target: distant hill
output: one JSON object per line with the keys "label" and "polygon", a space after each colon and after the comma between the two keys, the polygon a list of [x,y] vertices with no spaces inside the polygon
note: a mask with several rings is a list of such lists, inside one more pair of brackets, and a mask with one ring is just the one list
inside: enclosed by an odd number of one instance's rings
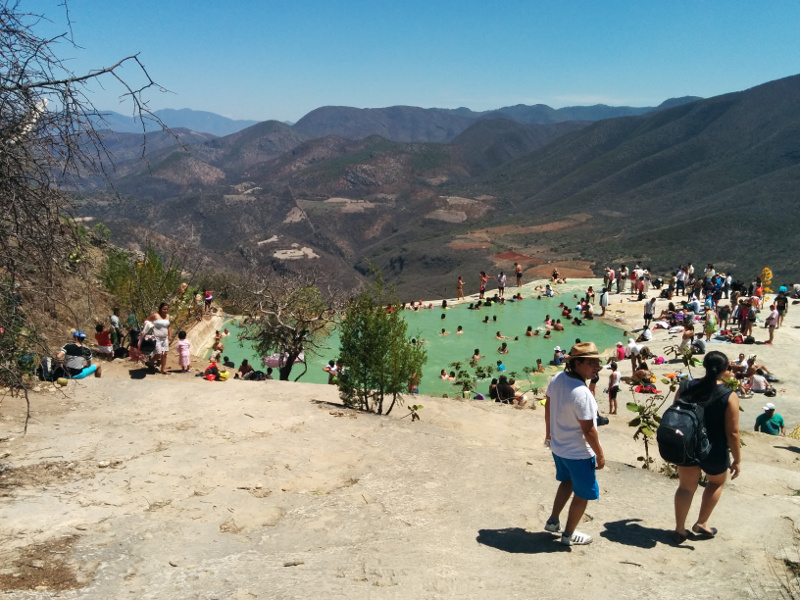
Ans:
{"label": "distant hill", "polygon": [[319,108],[302,117],[294,126],[296,130],[315,137],[334,135],[349,139],[363,139],[373,135],[378,135],[390,140],[402,142],[448,142],[474,123],[474,119],[445,109],[427,109],[406,106],[372,109],[362,109],[347,107],[328,106]]}
{"label": "distant hill", "polygon": [[482,119],[472,125],[453,140],[451,144],[460,150],[467,167],[471,175],[477,175],[507,163],[546,145],[560,136],[587,126],[587,122],[573,121],[548,125],[530,125],[507,119]]}
{"label": "distant hill", "polygon": [[[197,132],[211,134],[217,136],[223,136],[231,134],[256,124],[259,121],[247,120],[234,120],[209,112],[186,109],[161,109],[153,112],[171,129],[184,128]],[[95,125],[98,129],[109,129],[117,132],[128,133],[142,133],[142,123],[138,118],[128,117],[112,111],[101,111],[102,118],[96,118]],[[144,120],[148,132],[160,130],[153,121]]]}
{"label": "distant hill", "polygon": [[504,118],[527,124],[552,124],[570,121],[589,121],[646,114],[664,108],[699,100],[694,96],[667,100],[660,107],[612,107],[604,105],[569,107],[554,109],[545,105],[520,105],[483,112],[476,112],[465,108],[453,109],[423,108],[403,106],[370,109],[330,106],[318,108],[301,118],[293,127],[297,130],[316,137],[335,135],[349,139],[362,139],[374,134],[400,142],[449,142],[472,125],[478,120]]}
{"label": "distant hill", "polygon": [[[669,107],[694,101],[700,98],[684,97],[667,100],[658,107],[612,107],[603,105],[570,107],[555,109],[545,105],[526,106],[520,105],[477,113],[467,108],[452,109],[424,108],[405,106],[371,109],[331,106],[321,107],[307,114],[296,123],[283,123],[303,134],[313,137],[337,136],[349,139],[363,139],[373,135],[400,142],[449,142],[478,121],[484,119],[508,119],[527,124],[552,124],[570,121],[589,121],[643,114]],[[249,120],[233,120],[210,112],[187,109],[162,109],[154,112],[170,129],[184,128],[191,131],[223,137],[255,125],[259,121]],[[108,129],[120,133],[142,133],[142,123],[138,118],[128,117],[113,111],[101,111],[102,117],[95,117],[95,128]],[[145,119],[146,132],[160,131],[160,127],[155,122]]]}
{"label": "distant hill", "polygon": [[[458,190],[461,195],[495,194],[499,212],[513,211],[517,223],[520,215],[536,215],[526,221],[532,225],[564,220],[564,215],[585,215],[585,219],[573,226],[537,233],[536,243],[597,262],[598,267],[636,257],[664,271],[689,258],[718,264],[718,268],[748,279],[765,267],[800,279],[800,272],[789,249],[800,243],[800,218],[796,209],[800,164],[800,76],[793,76],[747,90],[686,104],[637,118],[604,120],[559,138],[540,149],[486,174],[479,182]],[[504,244],[529,243],[521,238],[506,238]]]}
{"label": "distant hill", "polygon": [[[713,262],[717,268],[745,280],[769,265],[781,282],[800,278],[792,250],[800,241],[796,207],[800,162],[800,75],[706,100],[685,99],[646,114],[601,120],[530,125],[506,118],[469,118],[459,109],[446,117],[451,126],[463,118],[471,124],[448,143],[400,142],[374,135],[359,139],[330,135],[318,138],[281,123],[264,122],[226,137],[188,139],[185,148],[163,145],[148,152],[149,167],[135,162],[120,166],[114,185],[125,196],[122,204],[86,207],[85,213],[106,221],[117,240],[136,242],[130,224],[151,228],[163,235],[189,239],[233,269],[261,265],[287,270],[320,266],[343,281],[369,274],[370,263],[377,266],[404,297],[450,296],[454,277],[510,267],[509,261],[520,260],[526,269],[539,274],[552,261],[601,272],[604,265],[641,260],[663,274],[680,261]],[[430,126],[425,111],[401,110],[410,129],[419,132]],[[382,113],[353,112],[349,116],[367,115],[373,127]],[[282,259],[308,250],[319,259]]]}
{"label": "distant hill", "polygon": [[176,143],[164,144],[148,153],[146,163],[137,154],[132,162],[117,165],[117,171],[125,176],[114,181],[117,189],[134,197],[156,201],[188,193],[195,193],[210,186],[229,183],[238,184],[243,177],[247,179],[247,170],[253,166],[269,161],[289,152],[309,138],[278,121],[265,121],[225,137],[199,136],[193,140],[185,139],[183,147]]}

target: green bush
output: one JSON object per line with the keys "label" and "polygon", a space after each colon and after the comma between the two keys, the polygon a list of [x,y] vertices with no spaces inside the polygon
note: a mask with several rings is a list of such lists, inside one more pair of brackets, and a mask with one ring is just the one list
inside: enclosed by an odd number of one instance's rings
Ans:
{"label": "green bush", "polygon": [[155,310],[161,302],[171,303],[178,293],[181,280],[181,268],[174,259],[165,264],[153,247],[148,246],[143,260],[137,261],[124,251],[112,249],[108,252],[106,262],[101,273],[102,280],[106,288],[117,300],[120,305],[128,307],[137,318],[141,322]]}
{"label": "green bush", "polygon": [[385,400],[391,396],[391,401],[386,409],[385,414],[389,414],[396,403],[402,404],[402,394],[411,392],[420,383],[422,371],[427,355],[422,345],[407,337],[407,325],[402,317],[398,301],[393,291],[384,289],[382,280],[379,276],[377,282],[354,299],[347,307],[340,333],[340,355],[346,369],[340,379],[340,396],[345,405],[380,414],[384,414]]}

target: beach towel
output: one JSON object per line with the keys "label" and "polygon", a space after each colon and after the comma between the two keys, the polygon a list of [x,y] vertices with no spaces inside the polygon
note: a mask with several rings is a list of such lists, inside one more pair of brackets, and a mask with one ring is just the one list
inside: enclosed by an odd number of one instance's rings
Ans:
{"label": "beach towel", "polygon": [[661,391],[656,389],[653,385],[648,385],[644,386],[639,384],[634,390],[634,392],[639,393],[652,393],[654,394],[661,393]]}

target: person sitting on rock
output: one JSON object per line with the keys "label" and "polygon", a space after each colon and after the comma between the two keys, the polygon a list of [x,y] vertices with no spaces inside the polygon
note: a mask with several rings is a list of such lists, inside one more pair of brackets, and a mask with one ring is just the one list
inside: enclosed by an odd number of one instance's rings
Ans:
{"label": "person sitting on rock", "polygon": [[243,359],[234,377],[235,378],[243,378],[254,370],[252,366],[249,363],[248,359]]}
{"label": "person sitting on rock", "polygon": [[646,324],[642,331],[636,340],[637,343],[646,342],[652,340],[652,331]]}
{"label": "person sitting on rock", "polygon": [[636,384],[638,383],[646,385],[650,384],[653,374],[649,370],[645,362],[640,362],[638,365],[631,378],[632,382]]}
{"label": "person sitting on rock", "polygon": [[78,330],[73,333],[73,342],[65,344],[56,356],[57,360],[63,361],[63,366],[56,369],[55,377],[64,377],[74,379],[81,379],[93,374],[97,377],[101,377],[101,366],[92,364],[92,354],[90,349],[84,345],[85,336],[85,332]]}
{"label": "person sitting on rock", "polygon": [[98,356],[106,360],[113,361],[114,359],[114,350],[111,333],[112,333],[113,329],[105,330],[102,324],[97,324],[96,327],[95,339],[98,346]]}
{"label": "person sitting on rock", "polygon": [[762,369],[757,369],[755,373],[750,378],[748,382],[745,386],[745,388],[754,393],[765,393],[773,387],[768,382]]}

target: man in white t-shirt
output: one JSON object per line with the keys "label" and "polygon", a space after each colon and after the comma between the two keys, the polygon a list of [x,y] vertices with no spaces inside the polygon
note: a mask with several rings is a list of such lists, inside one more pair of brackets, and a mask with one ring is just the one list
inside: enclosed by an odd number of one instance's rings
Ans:
{"label": "man in white t-shirt", "polygon": [[[548,385],[545,405],[546,443],[550,446],[556,466],[556,478],[560,483],[554,501],[551,515],[545,526],[546,531],[562,534],[561,543],[565,545],[581,545],[591,543],[592,537],[576,530],[589,501],[599,499],[599,488],[594,471],[604,468],[605,462],[596,427],[597,405],[596,400],[586,385],[586,381],[597,377],[601,369],[600,355],[594,343],[584,342],[574,345],[568,354],[566,370],[557,374]],[[561,528],[560,515],[572,496],[565,528]]]}
{"label": "man in white t-shirt", "polygon": [[643,346],[637,343],[634,338],[628,338],[628,344],[626,347],[626,356],[631,360],[632,372],[636,372],[637,368],[643,348]]}
{"label": "man in white t-shirt", "polygon": [[498,283],[498,294],[500,298],[504,298],[504,291],[506,286],[507,278],[504,272],[502,270],[496,278]]}

